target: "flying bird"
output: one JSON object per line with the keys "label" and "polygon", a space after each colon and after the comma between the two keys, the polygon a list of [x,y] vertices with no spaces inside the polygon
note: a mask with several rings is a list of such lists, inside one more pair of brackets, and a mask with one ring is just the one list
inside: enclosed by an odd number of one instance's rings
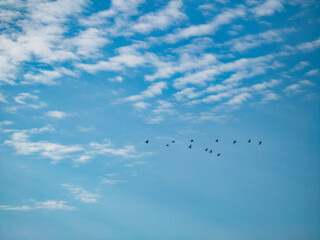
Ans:
{"label": "flying bird", "polygon": [[190,144],[189,148],[192,148],[192,145]]}
{"label": "flying bird", "polygon": [[260,141],[259,144],[260,146],[262,143],[262,141]]}
{"label": "flying bird", "polygon": [[251,139],[250,140],[249,138],[248,143],[251,143]]}
{"label": "flying bird", "polygon": [[192,140],[189,141],[194,142],[193,138]]}
{"label": "flying bird", "polygon": [[144,143],[148,143],[150,141],[148,140]]}
{"label": "flying bird", "polygon": [[234,144],[238,141],[234,140],[233,143]]}
{"label": "flying bird", "polygon": [[217,155],[219,158],[220,154],[220,153],[218,153]]}
{"label": "flying bird", "polygon": [[220,140],[216,139],[216,143],[217,142]]}
{"label": "flying bird", "polygon": [[173,143],[175,143],[174,139],[172,142]]}
{"label": "flying bird", "polygon": [[208,151],[208,148],[206,148],[205,151]]}
{"label": "flying bird", "polygon": [[212,151],[211,149],[209,153],[212,153]]}
{"label": "flying bird", "polygon": [[169,146],[169,144],[166,144],[166,146]]}

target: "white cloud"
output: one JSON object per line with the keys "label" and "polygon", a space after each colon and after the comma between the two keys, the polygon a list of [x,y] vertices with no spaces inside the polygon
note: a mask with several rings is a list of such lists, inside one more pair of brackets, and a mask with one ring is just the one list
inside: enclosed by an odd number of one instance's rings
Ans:
{"label": "white cloud", "polygon": [[114,156],[119,156],[127,158],[132,158],[140,156],[138,155],[140,154],[136,154],[136,150],[134,146],[132,145],[127,145],[122,148],[112,148],[112,146],[111,142],[107,141],[106,143],[102,143],[102,144],[94,142],[91,142],[89,145],[89,149],[86,153],[93,156],[98,155],[103,155],[108,154]]}
{"label": "white cloud", "polygon": [[24,93],[20,93],[15,97],[14,98],[15,102],[19,104],[20,105],[14,105],[10,107],[7,107],[6,110],[7,111],[11,113],[14,113],[20,109],[28,108],[37,109],[43,108],[47,106],[46,102],[40,101],[38,96],[33,94],[22,92]]}
{"label": "white cloud", "polygon": [[108,43],[110,43],[110,41],[106,38],[105,33],[103,30],[95,28],[89,28],[82,31],[75,37],[71,39],[70,40],[71,44],[75,45],[77,49],[77,53],[81,56],[86,58],[91,57],[96,57],[100,55],[99,52],[100,48],[101,48]]}
{"label": "white cloud", "polygon": [[155,114],[162,114],[167,113],[172,114],[174,112],[173,107],[174,106],[171,102],[162,100],[158,100],[158,105],[152,112]]}
{"label": "white cloud", "polygon": [[59,69],[51,70],[40,70],[39,73],[31,73],[29,72],[24,75],[24,80],[20,82],[23,84],[36,84],[55,85],[59,83],[54,80],[63,76],[64,75],[75,76],[77,75],[70,70],[65,68],[57,68]]}
{"label": "white cloud", "polygon": [[153,81],[160,78],[168,78],[172,76],[177,73],[181,73],[190,72],[197,69],[201,69],[210,65],[211,64],[216,63],[218,62],[217,57],[211,54],[203,54],[199,56],[196,56],[192,54],[185,53],[184,50],[180,49],[182,53],[178,61],[166,61],[168,60],[163,61],[157,58],[153,59],[152,63],[157,69],[157,70],[154,74],[150,75],[146,75],[145,78],[148,81]]}
{"label": "white cloud", "polygon": [[41,133],[45,131],[53,131],[54,129],[48,126],[41,128],[35,128],[27,130],[2,130],[5,132],[13,132],[10,138],[10,140],[6,140],[4,143],[15,148],[16,152],[21,155],[39,155],[40,157],[52,159],[52,163],[57,163],[60,161],[70,159],[76,162],[85,162],[90,159],[98,155],[106,155],[123,157],[128,158],[134,158],[143,156],[149,153],[138,153],[133,145],[127,145],[122,148],[114,148],[111,142],[107,140],[103,143],[92,142],[88,145],[72,144],[74,145],[65,145],[48,141],[34,141],[30,140],[32,134],[37,134]]}
{"label": "white cloud", "polygon": [[265,103],[270,101],[277,100],[281,97],[280,96],[272,92],[267,92],[264,96],[262,100],[262,103]]}
{"label": "white cloud", "polygon": [[308,80],[302,80],[298,82],[302,85],[309,86],[315,86],[315,84]]}
{"label": "white cloud", "polygon": [[310,42],[305,42],[300,44],[296,46],[296,50],[297,48],[298,50],[306,52],[307,51],[312,51],[317,48],[320,47],[320,36],[318,39]]}
{"label": "white cloud", "polygon": [[176,100],[181,101],[186,99],[184,98],[191,99],[195,98],[201,95],[201,92],[195,92],[195,89],[197,88],[191,87],[190,88],[186,88],[178,92],[173,95],[176,99]]}
{"label": "white cloud", "polygon": [[121,71],[126,67],[135,67],[143,65],[147,62],[144,56],[138,53],[133,54],[131,53],[124,53],[122,54],[114,57],[110,57],[108,61],[99,61],[98,63],[92,64],[85,64],[81,63],[77,64],[77,67],[86,71],[90,73],[94,73],[98,71]]}
{"label": "white cloud", "polygon": [[149,33],[154,30],[157,29],[163,30],[167,28],[171,25],[179,23],[179,21],[186,19],[187,17],[185,14],[180,11],[183,5],[182,0],[172,0],[174,1],[170,1],[168,5],[162,9],[159,10],[153,13],[149,13],[140,17],[135,25],[133,25],[132,30],[141,33],[145,34]]}
{"label": "white cloud", "polygon": [[[23,4],[10,4],[7,2],[11,7],[10,14],[18,15],[14,13],[19,11],[19,18],[15,17],[11,18],[11,24],[7,26],[0,36],[1,45],[0,48],[0,80],[14,85],[18,75],[23,68],[20,66],[25,62],[38,62],[50,64],[73,59],[78,59],[70,44],[66,39],[65,33],[69,30],[66,24],[70,17],[80,13],[88,2],[87,0],[58,0],[56,1],[28,1]],[[26,80],[21,83],[37,82],[47,84],[44,78],[49,77],[48,83],[53,85],[52,79],[61,76],[56,72],[51,72],[47,70],[39,71],[42,75],[37,77],[32,73],[26,74]],[[5,12],[7,17],[9,12]]]}
{"label": "white cloud", "polygon": [[265,2],[257,6],[250,10],[258,17],[265,16],[269,16],[273,15],[275,11],[279,12],[283,10],[284,6],[283,8],[282,0],[266,0]]}
{"label": "white cloud", "polygon": [[113,78],[108,78],[109,81],[114,82],[122,82],[123,80],[124,79],[120,76],[117,76]]}
{"label": "white cloud", "polygon": [[87,132],[95,130],[96,129],[92,126],[86,127],[78,126],[77,124],[77,129],[81,132]]}
{"label": "white cloud", "polygon": [[83,189],[82,187],[66,183],[62,184],[61,185],[61,186],[67,189],[73,196],[74,194],[75,199],[79,200],[86,203],[96,203],[98,197],[99,199],[100,195],[93,193],[91,193]]}
{"label": "white cloud", "polygon": [[40,202],[42,201],[33,201],[35,202],[31,205],[23,205],[19,206],[9,205],[0,205],[0,210],[15,211],[25,211],[41,209],[54,210],[73,210],[76,208],[75,207],[67,205],[65,201],[47,200],[47,201]]}
{"label": "white cloud", "polygon": [[138,109],[145,109],[150,106],[150,104],[145,102],[137,102],[133,104],[134,107]]}
{"label": "white cloud", "polygon": [[305,68],[305,67],[310,65],[310,63],[306,61],[302,61],[300,62],[294,66],[291,70],[291,72],[297,71],[302,69]]}
{"label": "white cloud", "polygon": [[230,23],[233,20],[240,17],[244,17],[246,14],[246,7],[242,5],[240,5],[233,9],[228,9],[224,11],[215,17],[213,20],[206,24],[194,25],[187,28],[182,29],[173,34],[167,34],[164,39],[164,41],[170,43],[174,43],[180,40],[185,39],[192,37],[208,35],[213,35],[217,31],[220,26]]}
{"label": "white cloud", "polygon": [[5,96],[4,96],[2,92],[0,92],[0,102],[7,103],[9,102],[7,101]]}
{"label": "white cloud", "polygon": [[319,69],[315,69],[308,71],[306,74],[306,76],[314,76],[319,75]]}
{"label": "white cloud", "polygon": [[175,79],[173,86],[179,89],[183,88],[185,85],[189,84],[201,86],[204,86],[207,81],[214,81],[216,76],[231,72],[237,71],[236,75],[240,74],[242,76],[232,76],[232,78],[224,81],[227,82],[239,81],[245,77],[252,77],[261,74],[265,73],[266,69],[272,68],[276,66],[269,63],[274,59],[274,56],[270,55],[263,56],[254,58],[242,58],[237,60],[233,62],[225,63],[220,63],[212,65],[200,71],[194,73],[188,74],[185,76]]}
{"label": "white cloud", "polygon": [[12,146],[17,150],[17,154],[26,155],[38,154],[42,157],[49,158],[55,163],[64,159],[72,158],[73,154],[80,152],[85,149],[79,145],[72,145],[68,146],[62,145],[58,143],[54,143],[46,141],[40,141],[34,142],[29,140],[30,136],[24,132],[18,131],[13,133],[10,140],[6,140],[5,143],[7,145]]}
{"label": "white cloud", "polygon": [[290,85],[283,90],[286,92],[296,92],[300,89],[301,85],[297,84],[294,84]]}
{"label": "white cloud", "polygon": [[127,181],[114,179],[106,178],[102,178],[102,182],[103,184],[112,185],[119,183],[122,183]]}
{"label": "white cloud", "polygon": [[270,30],[257,34],[250,34],[239,38],[233,39],[222,44],[223,46],[227,46],[229,45],[231,46],[231,50],[241,52],[243,52],[249,49],[260,46],[264,44],[269,44],[275,42],[279,42],[284,41],[283,35],[284,37],[284,35],[294,31],[294,29],[292,28],[285,28],[287,29],[275,30]]}
{"label": "white cloud", "polygon": [[228,105],[236,105],[241,104],[246,101],[253,96],[250,95],[252,94],[246,93],[242,93],[234,97],[230,100],[227,102],[225,103]]}
{"label": "white cloud", "polygon": [[61,119],[67,117],[68,115],[67,113],[59,111],[48,111],[45,115],[49,117],[54,118]]}
{"label": "white cloud", "polygon": [[297,83],[292,84],[288,86],[284,89],[284,92],[288,94],[293,94],[291,93],[295,94],[300,93],[306,91],[302,89],[304,86],[314,86],[315,84],[308,80],[302,80]]}
{"label": "white cloud", "polygon": [[[225,103],[228,105],[236,105],[236,103],[243,103],[246,99],[251,98],[251,94],[261,94],[265,96],[271,91],[267,90],[281,83],[281,80],[273,79],[271,81],[259,83],[246,87],[234,88],[238,85],[230,85],[232,84],[224,85],[215,85],[211,86],[204,90],[196,93],[200,96],[206,93],[218,93],[211,95],[207,96],[202,99],[198,100],[193,100],[187,104],[190,105],[201,103],[223,102],[226,99],[231,99]],[[273,97],[270,93],[269,98]]]}
{"label": "white cloud", "polygon": [[167,89],[167,83],[162,81],[163,82],[157,82],[152,84],[145,90],[141,92],[141,93],[137,95],[133,95],[124,99],[126,101],[139,101],[146,98],[152,98],[158,95],[161,95],[163,90],[166,89]]}
{"label": "white cloud", "polygon": [[153,116],[147,119],[147,123],[152,124],[157,124],[164,121],[164,116],[160,115],[155,115],[157,116]]}

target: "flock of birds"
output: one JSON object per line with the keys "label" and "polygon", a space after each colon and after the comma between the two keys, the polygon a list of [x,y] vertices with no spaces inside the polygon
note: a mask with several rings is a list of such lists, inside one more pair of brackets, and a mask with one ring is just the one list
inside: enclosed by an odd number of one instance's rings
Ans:
{"label": "flock of birds", "polygon": [[[192,148],[192,144],[194,141],[192,138],[190,141],[191,143],[188,148]],[[204,151],[206,151],[210,153],[212,153],[212,149],[210,150],[207,148],[205,148]],[[235,140],[234,139],[233,144],[235,144],[238,142]],[[214,141],[218,143],[219,141],[219,139],[217,139]],[[149,140],[146,140],[145,143],[148,144],[149,142]],[[259,141],[259,145],[263,144],[262,143],[262,141]],[[217,156],[218,157],[222,154],[220,153],[218,153]],[[250,140],[249,138],[248,143],[251,143],[251,139]],[[171,143],[175,143],[174,139],[173,141],[172,139]],[[169,144],[166,144],[167,147],[169,147]]]}

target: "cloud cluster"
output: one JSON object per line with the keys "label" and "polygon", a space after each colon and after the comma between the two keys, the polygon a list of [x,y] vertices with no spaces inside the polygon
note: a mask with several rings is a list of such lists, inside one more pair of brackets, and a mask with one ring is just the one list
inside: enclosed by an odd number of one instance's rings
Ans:
{"label": "cloud cluster", "polygon": [[48,131],[54,131],[53,127],[36,128],[25,130],[5,129],[1,131],[12,133],[10,140],[6,140],[5,143],[6,145],[11,146],[16,150],[17,154],[24,155],[37,155],[43,158],[48,158],[52,160],[52,163],[57,163],[63,160],[70,159],[77,163],[86,162],[94,157],[98,155],[103,155],[116,156],[128,158],[133,158],[145,155],[142,153],[138,153],[133,145],[127,145],[122,148],[114,148],[110,140],[106,140],[102,143],[92,142],[87,145],[76,144],[70,145],[62,145],[64,144],[48,141],[32,141],[30,137],[34,134],[37,134]]}

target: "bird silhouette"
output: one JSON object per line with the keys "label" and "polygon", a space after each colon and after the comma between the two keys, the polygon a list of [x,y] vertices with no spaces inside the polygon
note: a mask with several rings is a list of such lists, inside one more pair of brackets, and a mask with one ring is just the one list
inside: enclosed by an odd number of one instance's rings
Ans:
{"label": "bird silhouette", "polygon": [[234,140],[233,143],[234,144],[238,141]]}
{"label": "bird silhouette", "polygon": [[218,140],[220,139],[216,139],[216,142],[220,141]]}
{"label": "bird silhouette", "polygon": [[260,146],[262,143],[262,141],[260,141],[259,144]]}
{"label": "bird silhouette", "polygon": [[208,151],[208,148],[206,148],[205,151]]}
{"label": "bird silhouette", "polygon": [[251,139],[250,140],[249,138],[248,143],[251,143]]}
{"label": "bird silhouette", "polygon": [[150,141],[148,140],[144,143],[148,143]]}
{"label": "bird silhouette", "polygon": [[192,140],[189,141],[194,142],[193,138]]}
{"label": "bird silhouette", "polygon": [[218,153],[217,156],[218,157],[222,154]]}
{"label": "bird silhouette", "polygon": [[211,149],[209,153],[212,153],[212,151]]}
{"label": "bird silhouette", "polygon": [[192,148],[192,145],[190,144],[189,148]]}
{"label": "bird silhouette", "polygon": [[172,142],[173,143],[175,143],[174,139]]}
{"label": "bird silhouette", "polygon": [[166,144],[166,146],[169,146],[169,144]]}

